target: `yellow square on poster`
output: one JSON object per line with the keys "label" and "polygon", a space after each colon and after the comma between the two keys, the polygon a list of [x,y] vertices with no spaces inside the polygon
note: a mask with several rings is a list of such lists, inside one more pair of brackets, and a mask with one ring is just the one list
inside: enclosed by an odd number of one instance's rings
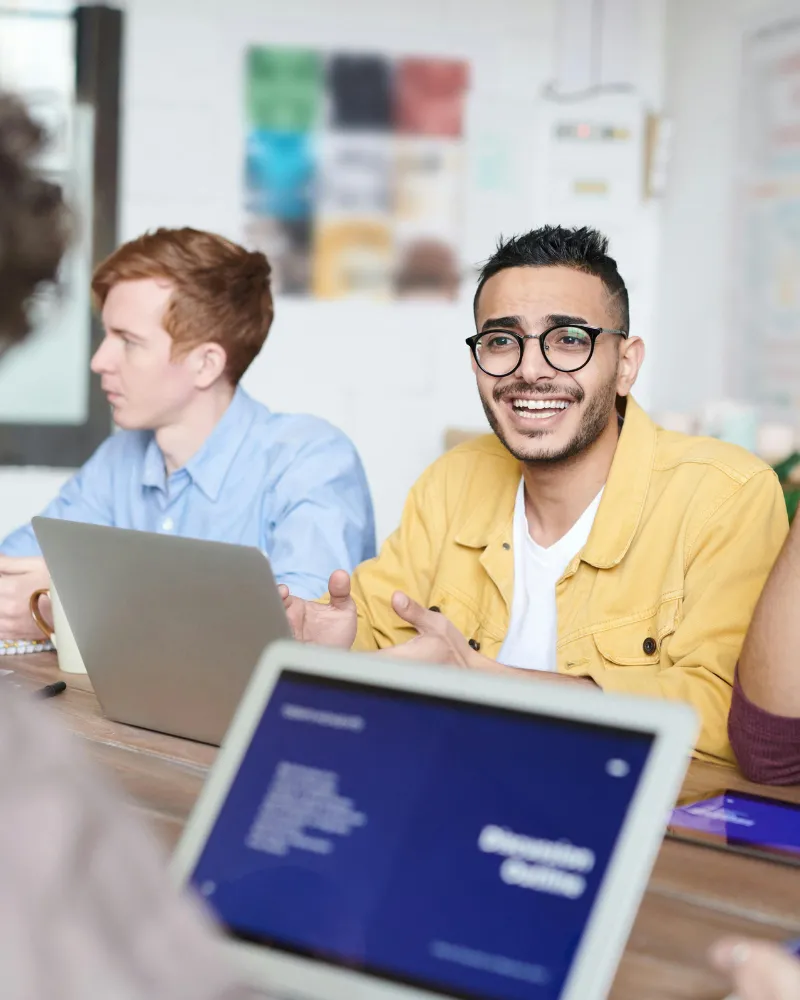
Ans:
{"label": "yellow square on poster", "polygon": [[315,296],[328,299],[351,298],[374,299],[388,299],[392,294],[392,274],[394,258],[392,229],[388,220],[357,218],[321,219],[315,230],[312,271],[312,289]]}

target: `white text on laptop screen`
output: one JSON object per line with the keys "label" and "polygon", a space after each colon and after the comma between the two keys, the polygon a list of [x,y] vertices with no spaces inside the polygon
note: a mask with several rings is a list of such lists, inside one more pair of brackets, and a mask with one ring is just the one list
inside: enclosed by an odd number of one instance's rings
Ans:
{"label": "white text on laptop screen", "polygon": [[559,997],[652,745],[649,734],[510,711],[283,671],[191,878],[231,935],[453,996],[522,1000]]}

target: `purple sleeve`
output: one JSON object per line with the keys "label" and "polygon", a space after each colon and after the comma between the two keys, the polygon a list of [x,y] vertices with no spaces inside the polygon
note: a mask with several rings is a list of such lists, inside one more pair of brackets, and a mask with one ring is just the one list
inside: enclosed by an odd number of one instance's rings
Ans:
{"label": "purple sleeve", "polygon": [[800,719],[775,715],[762,709],[747,698],[740,684],[737,675],[735,679],[728,725],[729,738],[741,770],[745,776],[754,782],[775,785],[800,784]]}

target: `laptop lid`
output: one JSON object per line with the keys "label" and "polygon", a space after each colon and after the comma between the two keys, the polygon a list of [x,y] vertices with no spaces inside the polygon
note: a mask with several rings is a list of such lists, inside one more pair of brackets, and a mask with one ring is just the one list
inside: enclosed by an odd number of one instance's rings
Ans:
{"label": "laptop lid", "polygon": [[140,727],[219,745],[262,651],[269,642],[292,634],[267,558],[255,548],[37,517],[31,522],[101,708],[109,718]]}
{"label": "laptop lid", "polygon": [[203,894],[255,984],[283,994],[337,1000],[456,996],[510,1000],[603,998],[615,971],[689,760],[697,729],[695,713],[686,705],[612,696],[577,687],[447,668],[419,666],[282,642],[268,649],[251,681],[173,859],[175,872]]}

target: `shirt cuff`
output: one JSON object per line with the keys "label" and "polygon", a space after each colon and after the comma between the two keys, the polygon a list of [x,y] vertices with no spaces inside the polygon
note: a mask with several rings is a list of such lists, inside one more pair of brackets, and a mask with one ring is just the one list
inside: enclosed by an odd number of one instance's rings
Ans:
{"label": "shirt cuff", "polygon": [[737,674],[735,678],[728,727],[729,737],[741,770],[750,780],[760,783],[778,785],[800,784],[800,718],[787,717],[773,714],[761,708],[748,699],[741,686]]}

